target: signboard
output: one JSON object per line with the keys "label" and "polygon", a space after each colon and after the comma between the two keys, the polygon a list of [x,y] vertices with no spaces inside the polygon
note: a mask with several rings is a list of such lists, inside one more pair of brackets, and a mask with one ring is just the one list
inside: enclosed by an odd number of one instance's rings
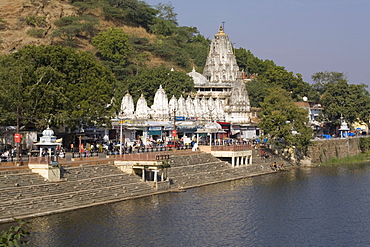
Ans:
{"label": "signboard", "polygon": [[175,121],[185,121],[185,117],[181,116],[176,116],[175,119]]}
{"label": "signboard", "polygon": [[15,134],[14,135],[14,142],[17,143],[21,143],[22,139],[22,138],[21,134],[17,133]]}

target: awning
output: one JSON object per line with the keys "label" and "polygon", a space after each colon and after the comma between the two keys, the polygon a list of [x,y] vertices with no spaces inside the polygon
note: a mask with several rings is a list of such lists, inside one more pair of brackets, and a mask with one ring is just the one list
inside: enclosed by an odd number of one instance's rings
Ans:
{"label": "awning", "polygon": [[149,130],[148,133],[149,137],[150,135],[154,136],[157,135],[161,135],[162,133],[162,131],[160,130]]}

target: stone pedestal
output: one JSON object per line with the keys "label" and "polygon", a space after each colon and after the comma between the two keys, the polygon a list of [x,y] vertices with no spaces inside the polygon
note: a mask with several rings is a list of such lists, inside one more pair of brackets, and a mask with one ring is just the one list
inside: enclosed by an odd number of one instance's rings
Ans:
{"label": "stone pedestal", "polygon": [[58,166],[53,166],[46,164],[29,164],[29,168],[31,169],[33,173],[37,173],[39,174],[50,182],[55,182],[60,181],[61,176],[60,173],[60,167]]}

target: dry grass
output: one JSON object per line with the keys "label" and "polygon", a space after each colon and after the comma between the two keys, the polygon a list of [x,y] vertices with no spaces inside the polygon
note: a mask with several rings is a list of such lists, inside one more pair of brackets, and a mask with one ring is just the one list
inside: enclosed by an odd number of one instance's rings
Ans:
{"label": "dry grass", "polygon": [[[42,0],[0,0],[0,18],[8,23],[6,29],[0,30],[0,54],[9,54],[11,51],[20,49],[26,45],[47,45],[58,44],[58,38],[52,38],[51,35],[56,28],[53,23],[61,17],[77,15],[77,9],[69,4],[71,2],[67,0],[49,0],[46,4],[42,5]],[[143,27],[134,27],[122,25],[118,25],[113,22],[104,20],[102,17],[101,10],[96,10],[93,14],[95,17],[100,19],[98,28],[100,31],[105,30],[110,27],[122,28],[126,33],[133,37],[147,38],[151,43],[155,42],[156,36],[147,32]],[[38,38],[32,37],[26,34],[31,27],[20,21],[20,19],[32,15],[39,15],[46,16],[47,26],[45,30],[47,34],[44,38]],[[180,70],[174,63],[168,62],[149,53],[149,61],[145,64],[149,67],[157,67],[165,64],[166,67]],[[87,39],[79,39],[78,42],[80,50],[96,53],[96,50]]]}

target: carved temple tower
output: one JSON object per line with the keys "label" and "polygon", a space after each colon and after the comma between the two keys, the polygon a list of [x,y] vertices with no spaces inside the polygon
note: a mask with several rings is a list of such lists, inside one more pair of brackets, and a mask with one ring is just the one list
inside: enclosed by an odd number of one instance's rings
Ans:
{"label": "carved temple tower", "polygon": [[222,104],[225,115],[225,121],[237,124],[246,124],[250,123],[250,104],[248,94],[244,82],[242,78],[242,74],[239,70],[233,50],[232,44],[229,38],[220,26],[218,33],[214,37],[212,41],[204,69],[202,75],[194,70],[188,74],[193,78],[198,98],[211,98],[219,100]]}

